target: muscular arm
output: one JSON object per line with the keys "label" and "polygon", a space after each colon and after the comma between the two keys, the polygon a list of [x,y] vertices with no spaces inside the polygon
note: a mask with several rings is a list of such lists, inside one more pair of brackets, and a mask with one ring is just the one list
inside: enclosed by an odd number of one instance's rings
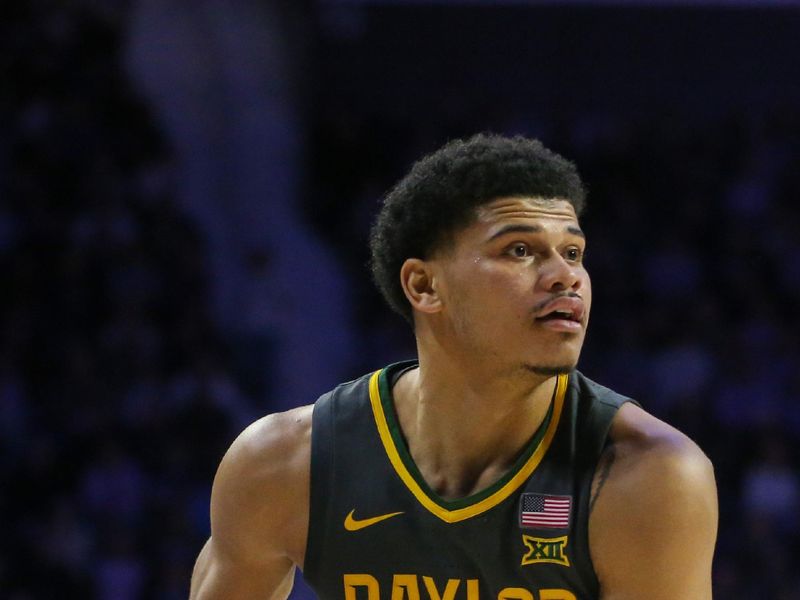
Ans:
{"label": "muscular arm", "polygon": [[626,405],[621,409],[612,427],[611,444],[598,465],[593,487],[589,533],[592,559],[600,582],[602,600],[673,600],[677,598],[711,600],[711,566],[717,530],[717,498],[712,466],[700,449],[685,436],[633,405]]}
{"label": "muscular arm", "polygon": [[190,600],[286,599],[291,590],[295,566],[303,563],[308,522],[308,496],[310,457],[311,406],[302,408],[267,417],[248,427],[231,446],[222,461],[215,479],[211,499],[211,536],[200,553],[193,571]]}

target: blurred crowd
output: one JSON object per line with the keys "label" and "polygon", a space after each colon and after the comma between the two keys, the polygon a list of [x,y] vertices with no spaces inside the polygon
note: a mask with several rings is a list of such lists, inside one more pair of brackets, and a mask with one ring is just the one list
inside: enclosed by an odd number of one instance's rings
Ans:
{"label": "blurred crowd", "polygon": [[208,534],[208,499],[215,466],[235,434],[256,414],[229,368],[227,345],[210,317],[205,244],[195,225],[175,206],[170,178],[172,157],[148,109],[127,82],[121,67],[119,24],[96,11],[37,3],[18,3],[0,23],[0,79],[15,85],[0,85],[0,266],[3,282],[0,298],[0,509],[4,515],[0,549],[0,596],[11,599],[48,598],[186,598],[192,563]]}
{"label": "blurred crowd", "polygon": [[[35,598],[161,599],[186,598],[192,564],[208,533],[208,498],[214,470],[225,448],[248,421],[270,411],[270,397],[212,317],[207,245],[198,227],[178,208],[170,175],[175,156],[120,66],[121,24],[113,16],[88,7],[68,10],[40,2],[18,4],[0,24],[0,79],[15,84],[0,86],[0,263],[4,283],[0,297],[0,509],[5,518],[0,544],[0,595],[15,600]],[[591,191],[583,223],[589,239],[587,261],[594,284],[594,315],[580,368],[589,376],[641,401],[646,408],[691,435],[712,458],[718,478],[721,519],[714,578],[716,598],[760,596],[784,600],[800,600],[800,448],[795,441],[800,433],[800,316],[795,308],[800,304],[800,208],[800,113],[778,102],[703,118],[683,113],[629,116],[608,113],[551,115],[545,131],[521,114],[492,123],[483,115],[450,117],[444,105],[415,125],[338,108],[315,114],[309,140],[308,184],[303,203],[308,221],[344,265],[353,294],[358,354],[350,358],[353,377],[413,348],[408,328],[385,309],[364,270],[367,230],[381,194],[421,155],[447,139],[486,129],[534,135],[576,162]]]}

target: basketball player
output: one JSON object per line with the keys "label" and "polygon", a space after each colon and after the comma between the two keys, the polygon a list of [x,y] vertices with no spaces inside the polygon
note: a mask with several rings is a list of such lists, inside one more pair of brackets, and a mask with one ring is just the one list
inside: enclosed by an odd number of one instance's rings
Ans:
{"label": "basketball player", "polygon": [[716,493],[712,465],[693,442],[628,399],[589,380],[575,369],[585,336],[591,304],[591,284],[583,263],[586,241],[577,219],[584,205],[584,188],[573,165],[533,140],[481,135],[453,142],[418,162],[388,195],[371,236],[373,276],[389,304],[412,323],[418,350],[418,359],[384,368],[336,388],[312,405],[263,418],[244,431],[224,457],[215,480],[211,502],[211,536],[199,555],[193,576],[191,597],[197,600],[284,599],[290,591],[296,566],[322,599],[409,600],[710,600],[711,566],[717,526]]}

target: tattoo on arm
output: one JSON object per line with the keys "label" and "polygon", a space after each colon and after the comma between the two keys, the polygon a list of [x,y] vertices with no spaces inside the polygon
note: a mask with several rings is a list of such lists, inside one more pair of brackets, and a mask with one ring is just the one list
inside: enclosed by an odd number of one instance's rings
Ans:
{"label": "tattoo on arm", "polygon": [[589,508],[589,514],[593,511],[596,501],[602,489],[608,478],[612,466],[615,459],[615,450],[613,445],[608,447],[601,457],[598,467],[598,473],[595,481],[593,485],[593,490],[591,494]]}

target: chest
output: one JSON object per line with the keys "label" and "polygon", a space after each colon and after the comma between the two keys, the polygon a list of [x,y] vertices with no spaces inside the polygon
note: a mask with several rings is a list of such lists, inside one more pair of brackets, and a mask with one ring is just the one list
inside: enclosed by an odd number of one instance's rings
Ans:
{"label": "chest", "polygon": [[[306,577],[321,597],[374,600],[477,600],[481,599],[566,600],[597,598],[597,585],[588,552],[588,496],[593,470],[580,457],[572,419],[561,395],[547,424],[510,472],[480,493],[462,500],[445,502],[430,490],[397,439],[392,437],[389,422],[377,425],[370,411],[340,420],[317,445],[319,451],[312,469],[312,502]],[[357,410],[352,404],[346,410]]]}

